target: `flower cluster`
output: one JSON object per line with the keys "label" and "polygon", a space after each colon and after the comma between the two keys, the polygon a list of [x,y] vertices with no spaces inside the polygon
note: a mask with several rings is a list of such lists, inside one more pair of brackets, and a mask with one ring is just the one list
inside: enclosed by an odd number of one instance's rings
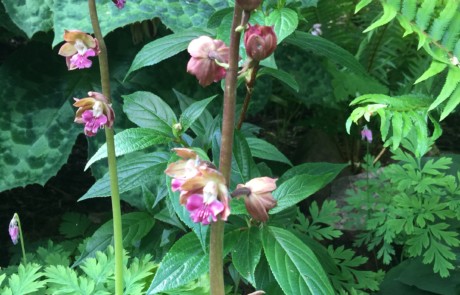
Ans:
{"label": "flower cluster", "polygon": [[165,171],[168,176],[172,177],[171,188],[174,191],[180,191],[180,204],[184,205],[189,212],[193,222],[206,225],[217,221],[219,216],[221,220],[226,220],[230,213],[228,203],[229,195],[223,175],[209,162],[201,160],[194,150],[185,148],[175,148],[174,151],[181,159],[170,164]]}
{"label": "flower cluster", "polygon": [[269,219],[268,211],[276,206],[277,202],[273,197],[272,193],[276,188],[276,179],[271,178],[267,177],[259,177],[251,180],[245,184],[239,184],[236,189],[232,194],[232,196],[237,197],[244,197],[246,207],[249,214],[255,219],[259,221],[265,222]]}
{"label": "flower cluster", "polygon": [[16,215],[16,213],[11,220],[9,224],[9,234],[12,241],[15,246],[18,242],[19,238],[19,230],[18,221]]}
{"label": "flower cluster", "polygon": [[61,47],[59,51],[59,55],[66,57],[66,62],[69,70],[79,69],[90,68],[93,62],[87,58],[89,57],[98,55],[100,51],[97,39],[81,31],[77,30],[65,30],[64,37],[65,42]]}
{"label": "flower cluster", "polygon": [[88,136],[94,136],[100,128],[102,128],[105,126],[110,127],[109,128],[113,126],[114,118],[115,117],[114,112],[106,97],[102,94],[97,92],[88,92],[89,97],[81,99],[74,98],[75,101],[74,106],[79,108],[76,112],[75,121],[76,123],[85,124],[84,133]]}

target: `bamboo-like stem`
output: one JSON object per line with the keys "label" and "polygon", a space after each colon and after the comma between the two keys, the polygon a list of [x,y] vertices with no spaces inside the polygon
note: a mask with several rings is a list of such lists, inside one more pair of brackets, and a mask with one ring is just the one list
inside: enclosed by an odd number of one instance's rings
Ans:
{"label": "bamboo-like stem", "polygon": [[[219,162],[220,166],[219,168],[228,183],[230,179],[233,139],[235,124],[235,115],[236,93],[238,66],[239,47],[241,32],[235,30],[241,22],[242,13],[242,9],[235,3],[233,19],[230,38],[229,59],[229,67],[227,70],[224,93],[222,132],[220,158]],[[223,275],[223,248],[224,226],[224,221],[220,220],[211,224],[210,245],[210,281],[211,295],[225,295]]]}
{"label": "bamboo-like stem", "polygon": [[[122,232],[121,209],[118,182],[113,129],[105,127],[105,131],[107,147],[108,164],[110,180],[113,223],[115,260],[115,295],[123,295],[123,255]],[[99,43],[99,47],[100,51],[99,55],[99,59],[102,93],[107,98],[109,103],[111,103],[110,81],[108,60],[106,47],[100,27],[95,2],[95,0],[88,0],[90,16],[93,29],[95,36]]]}
{"label": "bamboo-like stem", "polygon": [[17,221],[18,225],[19,235],[21,246],[22,253],[23,259],[24,264],[27,264],[27,260],[25,251],[25,247],[24,243],[23,236],[22,228],[19,216],[16,212],[13,217]]}

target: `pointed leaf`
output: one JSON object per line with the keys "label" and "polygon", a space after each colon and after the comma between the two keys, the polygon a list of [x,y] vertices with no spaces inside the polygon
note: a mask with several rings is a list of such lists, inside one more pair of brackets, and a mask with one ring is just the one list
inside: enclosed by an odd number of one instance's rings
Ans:
{"label": "pointed leaf", "polygon": [[382,4],[384,11],[382,16],[376,21],[363,31],[365,33],[370,31],[376,28],[384,25],[388,23],[394,19],[396,17],[397,13],[397,9],[391,5],[387,3],[383,2]]}
{"label": "pointed leaf", "polygon": [[274,30],[277,36],[277,40],[278,44],[288,36],[293,33],[296,29],[298,25],[298,17],[297,13],[293,10],[288,8],[283,8],[279,9],[276,9],[269,14],[265,21],[265,25],[274,26]]}
{"label": "pointed leaf", "polygon": [[258,71],[257,76],[258,77],[264,75],[269,75],[277,79],[289,87],[296,92],[299,92],[299,86],[297,82],[293,76],[286,72],[281,70],[267,67],[264,67]]}
{"label": "pointed leaf", "polygon": [[179,120],[180,124],[181,122],[183,132],[184,132],[189,129],[192,124],[198,119],[205,110],[207,106],[216,96],[217,95],[201,100],[193,103],[189,106],[183,111]]}
{"label": "pointed leaf", "polygon": [[263,232],[263,246],[266,257],[272,272],[285,294],[307,295],[312,294],[316,295],[323,294],[328,295],[335,293],[323,268],[318,260],[311,250],[299,239],[295,235],[284,229],[273,227],[267,227]]}
{"label": "pointed leaf", "polygon": [[449,71],[446,78],[446,81],[440,93],[434,102],[430,105],[429,110],[432,110],[447,99],[449,98],[449,97],[456,88],[460,81],[460,68],[454,67],[450,67]]}
{"label": "pointed leaf", "polygon": [[255,281],[254,274],[257,264],[259,263],[262,244],[260,237],[260,232],[259,228],[255,227],[250,227],[249,229],[242,232],[238,241],[232,253],[232,261],[235,267],[242,276],[247,280],[255,287]]}
{"label": "pointed leaf", "polygon": [[292,164],[288,158],[283,154],[273,145],[269,143],[264,140],[258,138],[254,138],[250,137],[245,139],[250,147],[251,153],[254,157],[272,161],[275,161],[288,164],[288,165],[292,166]]}
{"label": "pointed leaf", "polygon": [[447,64],[439,62],[435,60],[433,60],[433,61],[428,69],[416,80],[414,84],[416,84],[429,78],[443,71],[447,66]]}

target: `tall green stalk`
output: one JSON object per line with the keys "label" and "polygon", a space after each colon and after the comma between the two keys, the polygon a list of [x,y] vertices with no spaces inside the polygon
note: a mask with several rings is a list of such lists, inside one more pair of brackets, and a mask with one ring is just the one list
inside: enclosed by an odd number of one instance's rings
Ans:
{"label": "tall green stalk", "polygon": [[[230,38],[229,61],[229,67],[227,70],[224,93],[222,130],[220,160],[220,169],[228,184],[230,179],[233,139],[235,124],[235,114],[236,92],[238,65],[239,48],[241,32],[235,30],[241,22],[242,14],[242,9],[235,3],[233,19]],[[210,245],[210,286],[212,295],[225,295],[223,273],[223,249],[224,227],[224,221],[220,220],[211,224]]]}
{"label": "tall green stalk", "polygon": [[24,243],[23,236],[22,228],[19,216],[17,213],[14,213],[14,214],[13,218],[17,221],[19,234],[23,259],[24,264],[27,264],[27,260],[25,251],[25,247]]}
{"label": "tall green stalk", "polygon": [[[108,164],[110,180],[111,193],[114,239],[115,263],[115,295],[123,295],[123,258],[122,227],[120,201],[118,182],[113,129],[105,127],[105,131],[107,147]],[[95,2],[95,0],[88,0],[90,16],[94,34],[99,43],[100,52],[99,57],[100,70],[102,93],[107,98],[109,103],[111,103],[110,83],[107,50],[100,27]]]}

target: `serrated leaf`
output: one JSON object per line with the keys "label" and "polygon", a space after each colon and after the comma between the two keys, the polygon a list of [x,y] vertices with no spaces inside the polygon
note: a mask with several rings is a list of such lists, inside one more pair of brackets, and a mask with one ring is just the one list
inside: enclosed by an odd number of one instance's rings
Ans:
{"label": "serrated leaf", "polygon": [[285,294],[296,294],[300,295],[315,294],[313,295],[322,294],[329,295],[335,293],[321,264],[310,249],[299,239],[293,234],[286,230],[275,227],[267,227],[263,232],[262,240],[264,251],[272,272]]}
{"label": "serrated leaf", "polygon": [[355,10],[355,14],[357,13],[363,8],[369,5],[372,1],[373,0],[359,0],[361,1],[357,4],[356,5]]}
{"label": "serrated leaf", "polygon": [[296,92],[299,92],[299,86],[297,82],[293,76],[288,73],[281,70],[267,67],[264,67],[258,71],[257,76],[257,77],[265,75],[269,75],[277,79],[289,87]]}
{"label": "serrated leaf", "polygon": [[186,49],[187,49],[189,43],[194,39],[202,35],[211,36],[211,31],[198,28],[191,28],[193,29],[186,30],[157,39],[145,45],[139,52],[134,59],[125,77],[125,81],[129,74],[143,67],[154,65],[168,58],[173,56]]}
{"label": "serrated leaf", "polygon": [[259,176],[259,172],[255,163],[252,157],[250,149],[245,137],[239,131],[235,131],[233,148],[232,167],[231,181],[233,185],[245,183],[251,179]]}
{"label": "serrated leaf", "polygon": [[62,217],[62,221],[59,227],[59,232],[68,239],[78,237],[84,237],[85,234],[88,228],[91,224],[91,222],[86,215],[74,212],[66,212]]}
{"label": "serrated leaf", "polygon": [[[195,122],[191,125],[191,129],[199,136],[203,137],[204,142],[205,146],[210,140],[209,138],[205,136],[208,131],[209,133],[210,126],[212,126],[214,120],[210,112],[205,109]],[[174,89],[173,90],[179,102],[180,107],[182,112],[183,111],[196,101],[189,97],[188,97]]]}
{"label": "serrated leaf", "polygon": [[447,99],[449,98],[452,93],[457,87],[460,81],[460,68],[454,67],[450,67],[446,79],[446,81],[440,93],[434,102],[430,105],[429,110],[432,110]]}
{"label": "serrated leaf", "polygon": [[440,115],[440,120],[442,120],[446,118],[459,104],[460,102],[460,84],[458,84],[455,90],[450,97],[450,98],[443,110],[441,116]]}
{"label": "serrated leaf", "polygon": [[288,158],[283,154],[273,145],[269,143],[264,140],[257,138],[250,137],[245,139],[246,140],[250,148],[252,156],[257,158],[284,163],[292,166],[292,164]]}
{"label": "serrated leaf", "polygon": [[19,265],[18,269],[18,273],[11,275],[8,281],[9,287],[11,288],[12,294],[29,294],[37,291],[46,285],[44,280],[39,280],[44,274],[40,270],[41,266],[35,263],[29,263],[24,266],[23,264]]}
{"label": "serrated leaf", "polygon": [[[169,159],[169,154],[164,152],[154,152],[149,154],[140,155],[120,161],[117,166],[119,185],[119,192],[123,193],[143,185],[162,175],[164,170],[166,169],[166,165]],[[110,179],[109,173],[106,173],[103,177],[96,182],[79,200],[80,201],[91,198],[111,196]]]}
{"label": "serrated leaf", "polygon": [[93,281],[86,278],[82,276],[78,277],[76,272],[72,269],[59,265],[57,266],[50,266],[45,269],[46,274],[48,278],[48,282],[50,286],[50,291],[52,291],[52,294],[60,295],[65,294],[92,294],[94,291],[95,285]]}
{"label": "serrated leaf", "polygon": [[136,92],[129,95],[123,95],[124,101],[123,110],[131,121],[138,125],[139,127],[155,129],[157,132],[161,132],[166,136],[172,136],[172,125],[177,122],[176,116],[170,106],[159,97],[153,93],[141,91]]}
{"label": "serrated leaf", "polygon": [[338,46],[334,43],[323,38],[306,33],[304,32],[296,31],[286,39],[285,42],[299,47],[301,50],[314,52],[316,54],[327,57],[329,59],[341,65],[346,67],[350,70],[356,73],[361,75],[368,76],[367,72],[364,68],[359,62],[351,53],[344,49]]}
{"label": "serrated leaf", "polygon": [[348,164],[327,163],[325,162],[316,162],[314,163],[306,163],[293,167],[288,170],[280,177],[278,181],[277,180],[278,185],[296,176],[301,174],[318,175],[323,175],[331,173],[336,177],[344,168],[348,166]]}
{"label": "serrated leaf", "polygon": [[327,174],[317,175],[304,174],[295,176],[288,180],[284,182],[273,192],[273,196],[277,201],[276,207],[271,210],[269,214],[274,214],[294,205],[310,196],[317,191],[322,188],[336,177],[336,173],[325,173]]}
{"label": "serrated leaf", "polygon": [[[159,132],[155,129],[143,128],[132,128],[123,131],[115,135],[114,139],[115,143],[115,152],[116,156],[120,156],[126,154],[144,149],[148,147],[156,145],[169,143],[172,139],[172,138],[164,136],[164,133]],[[85,170],[89,168],[93,163],[99,160],[107,157],[107,145],[105,142],[99,149],[90,159],[86,165]]]}
{"label": "serrated leaf", "polygon": [[235,267],[242,276],[247,280],[255,287],[255,279],[254,275],[257,264],[259,263],[262,246],[262,243],[260,237],[260,232],[259,228],[255,227],[251,227],[244,231],[239,235],[239,239],[235,246],[234,250],[232,252],[232,261]]}
{"label": "serrated leaf", "polygon": [[447,64],[446,63],[442,63],[435,60],[433,60],[430,66],[414,83],[415,84],[416,84],[430,78],[431,77],[443,71],[447,66]]}
{"label": "serrated leaf", "polygon": [[278,44],[287,37],[295,31],[298,25],[298,17],[297,13],[293,10],[288,8],[282,8],[280,9],[276,9],[269,14],[265,20],[265,24],[270,26],[274,26],[274,30],[276,34]]}
{"label": "serrated leaf", "polygon": [[193,103],[186,108],[182,113],[180,117],[179,122],[181,123],[182,131],[184,132],[189,129],[192,124],[198,119],[205,110],[207,106],[216,96],[216,95],[213,96]]}
{"label": "serrated leaf", "polygon": [[192,233],[188,233],[178,240],[171,248],[162,261],[150,286],[146,294],[154,294],[179,287],[199,277],[208,270],[209,260],[209,255],[204,253],[200,243],[196,236]]}
{"label": "serrated leaf", "polygon": [[[132,246],[132,244],[137,242],[149,233],[155,222],[153,217],[149,214],[144,212],[133,212],[122,215],[122,226],[123,246],[124,248]],[[73,265],[74,267],[82,263],[87,258],[94,257],[97,251],[104,251],[108,246],[113,244],[113,221],[111,220],[100,227],[90,238],[87,243],[84,251],[78,259]]]}
{"label": "serrated leaf", "polygon": [[[132,0],[128,2],[123,9],[119,9],[109,0],[101,0],[96,3],[101,29],[104,36],[119,27],[123,27],[130,24],[159,17],[163,23],[174,32],[191,28],[204,28],[208,18],[218,9],[228,7],[229,3],[227,0],[211,0],[193,1],[167,0],[163,1],[145,0]],[[54,11],[54,30],[56,33],[53,42],[53,46],[62,41],[62,35],[65,29],[77,28],[86,32],[92,32],[87,1],[83,0],[60,0],[54,2],[53,13]]]}

